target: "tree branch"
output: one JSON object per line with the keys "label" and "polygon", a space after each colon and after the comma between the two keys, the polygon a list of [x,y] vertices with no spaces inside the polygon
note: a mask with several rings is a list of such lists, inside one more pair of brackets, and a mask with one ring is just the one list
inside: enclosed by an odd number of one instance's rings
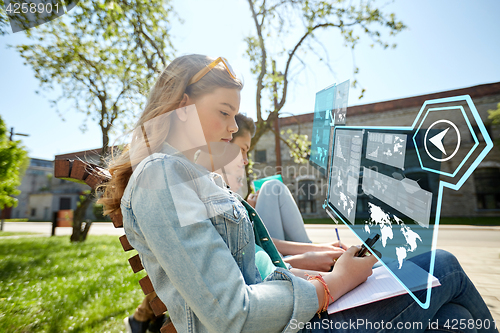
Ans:
{"label": "tree branch", "polygon": [[332,23],[322,23],[324,24],[319,24],[309,29],[300,39],[293,49],[289,54],[286,65],[284,75],[283,91],[281,100],[278,104],[277,111],[279,111],[284,105],[286,101],[287,92],[288,84],[288,80],[287,78],[291,62],[296,52],[307,37],[311,35],[313,31],[320,28],[335,27],[339,27],[339,25]]}
{"label": "tree branch", "polygon": [[156,51],[158,55],[158,56],[162,62],[164,67],[168,66],[167,65],[167,60],[166,60],[162,50],[157,46],[156,42],[152,40],[152,39],[143,29],[143,25],[141,20],[139,16],[138,18],[139,28],[139,32],[148,40],[151,45]]}
{"label": "tree branch", "polygon": [[[263,38],[262,33],[261,26],[258,22],[257,15],[253,6],[252,0],[248,0],[256,28],[259,39],[259,42],[261,50],[261,70],[257,82],[256,104],[257,110],[257,121],[260,122],[262,121],[261,98],[261,93],[264,87],[263,84],[263,80],[266,73],[266,60],[267,56]],[[264,13],[261,21],[264,21]]]}

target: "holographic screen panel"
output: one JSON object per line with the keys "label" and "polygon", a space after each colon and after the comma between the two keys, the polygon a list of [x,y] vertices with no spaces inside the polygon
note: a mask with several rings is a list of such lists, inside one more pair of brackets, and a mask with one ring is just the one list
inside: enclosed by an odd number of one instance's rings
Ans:
{"label": "holographic screen panel", "polygon": [[[469,177],[494,145],[469,95],[425,101],[411,125],[399,127],[333,126],[332,147],[329,154],[329,187],[324,207],[335,222],[342,221],[364,242],[369,236],[378,233],[380,238],[371,251],[404,287],[422,308],[428,308],[431,300],[431,276],[434,271],[434,262],[442,200],[444,190],[458,190]],[[405,262],[419,255],[428,257],[429,267],[423,267],[428,274],[411,274]]]}
{"label": "holographic screen panel", "polygon": [[348,94],[350,81],[348,80],[338,85],[334,84],[320,91],[316,95],[313,125],[310,163],[323,173],[327,173],[329,157],[328,153],[331,149],[331,132],[334,126],[344,125],[346,117]]}

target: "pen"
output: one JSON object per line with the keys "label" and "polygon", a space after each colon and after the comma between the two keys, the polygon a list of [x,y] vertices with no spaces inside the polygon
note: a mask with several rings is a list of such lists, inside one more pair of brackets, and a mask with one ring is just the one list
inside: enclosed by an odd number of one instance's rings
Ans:
{"label": "pen", "polygon": [[336,233],[339,244],[339,247],[342,247],[340,239],[339,233],[337,228],[335,228]]}

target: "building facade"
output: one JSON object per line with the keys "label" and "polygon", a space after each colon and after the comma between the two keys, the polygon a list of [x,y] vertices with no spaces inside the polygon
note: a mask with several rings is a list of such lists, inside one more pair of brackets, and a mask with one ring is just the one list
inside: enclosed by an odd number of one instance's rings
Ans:
{"label": "building facade", "polygon": [[[22,192],[16,197],[18,200],[18,205],[10,209],[10,216],[5,218],[20,219],[27,219],[35,221],[52,221],[53,212],[61,210],[76,209],[79,198],[89,187],[86,185],[60,179],[53,178],[54,168],[54,161],[34,158],[30,158],[30,163],[22,179],[21,184],[18,189]],[[86,213],[85,217],[89,219],[95,219],[92,208],[90,206]]]}
{"label": "building facade", "polygon": [[[500,126],[491,124],[488,118],[488,110],[494,110],[500,102],[500,82],[454,90],[376,103],[347,107],[346,126],[408,126],[412,124],[424,102],[428,100],[463,95],[470,95],[493,141],[500,138]],[[281,157],[281,172],[284,182],[291,191],[300,210],[306,218],[328,217],[322,207],[327,194],[327,177],[308,164],[299,165],[294,162],[286,145],[281,142],[279,150],[276,150],[275,137],[274,133],[269,132],[262,136],[251,155],[255,163],[254,168],[257,178],[267,177],[277,173],[276,163],[278,151]],[[458,191],[444,189],[441,216],[452,217],[471,217],[500,216],[500,148],[495,146],[469,178]],[[295,133],[307,134],[311,138],[314,113],[299,115],[279,119],[279,129],[286,131],[290,129]],[[441,166],[444,171],[454,169],[453,161],[443,162]],[[472,145],[472,138],[463,138],[463,145]]]}

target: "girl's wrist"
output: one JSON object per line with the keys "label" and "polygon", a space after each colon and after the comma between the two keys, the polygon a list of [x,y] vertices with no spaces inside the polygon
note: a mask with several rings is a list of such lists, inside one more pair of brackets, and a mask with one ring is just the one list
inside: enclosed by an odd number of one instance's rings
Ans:
{"label": "girl's wrist", "polygon": [[334,271],[336,270],[324,275],[324,279],[328,287],[329,287],[330,293],[334,300],[338,299],[348,291],[344,291],[346,283],[343,280],[341,276]]}

